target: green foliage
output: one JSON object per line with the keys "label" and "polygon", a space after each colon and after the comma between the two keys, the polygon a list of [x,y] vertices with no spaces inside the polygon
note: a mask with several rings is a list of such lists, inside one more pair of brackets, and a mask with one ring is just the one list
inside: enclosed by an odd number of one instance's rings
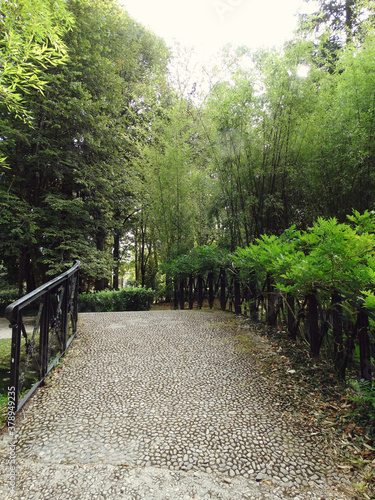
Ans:
{"label": "green foliage", "polygon": [[0,290],[0,314],[3,315],[7,306],[18,299],[19,297],[18,291],[14,289],[2,289],[4,290]]}
{"label": "green foliage", "polygon": [[264,281],[267,276],[277,280],[292,268],[294,264],[304,257],[304,253],[300,250],[301,246],[301,234],[293,225],[279,237],[264,235],[257,239],[254,244],[243,249],[238,247],[233,257],[234,266],[237,270],[241,281],[245,283],[250,279],[256,278],[259,281]]}
{"label": "green foliage", "polygon": [[164,263],[161,267],[162,271],[174,280],[185,279],[191,275],[196,276],[206,277],[209,272],[213,272],[216,276],[220,270],[228,265],[228,256],[227,252],[220,250],[214,243],[213,245],[195,247],[187,254],[181,255],[168,263]]}
{"label": "green foliage", "polygon": [[153,303],[155,292],[152,290],[141,287],[122,289],[119,291],[110,291],[108,290],[95,293],[80,294],[78,302],[79,312],[102,312],[125,311],[147,311],[151,309]]}
{"label": "green foliage", "polygon": [[374,429],[375,425],[375,383],[362,379],[358,382],[351,382],[351,385],[356,392],[356,395],[349,398],[356,404],[355,409],[352,413],[352,416],[356,418],[360,423],[370,427],[370,429]]}
{"label": "green foliage", "polygon": [[[330,33],[323,33],[321,42],[299,36],[285,45],[284,50],[225,49],[222,59],[227,71],[212,70],[210,90],[205,100],[199,101],[198,92],[180,94],[168,84],[165,70],[169,53],[163,41],[133,20],[114,0],[76,0],[60,2],[22,0],[6,2],[11,11],[0,27],[0,51],[3,63],[0,83],[15,104],[4,98],[0,104],[0,165],[6,156],[8,167],[0,177],[0,235],[1,262],[15,279],[17,266],[33,273],[37,285],[68,267],[76,257],[82,261],[82,282],[88,291],[94,279],[96,290],[117,285],[122,261],[134,260],[135,282],[156,288],[158,265],[166,262],[171,275],[207,274],[209,267],[216,270],[227,263],[212,261],[207,249],[214,242],[234,255],[232,261],[243,283],[254,277],[260,282],[268,275],[284,290],[299,296],[313,290],[328,293],[335,287],[366,296],[366,305],[373,308],[372,215],[375,204],[374,144],[375,102],[373,93],[375,37],[368,4],[366,25],[360,35],[330,52]],[[327,2],[322,2],[323,24],[345,24],[342,0],[336,13]],[[309,66],[308,76],[300,77],[299,66]],[[348,226],[343,223],[353,208],[354,214]]]}
{"label": "green foliage", "polygon": [[331,293],[336,290],[340,290],[352,295],[358,294],[364,286],[370,285],[373,281],[374,275],[372,267],[369,265],[373,256],[375,241],[374,234],[365,233],[360,235],[347,224],[339,224],[336,219],[325,220],[320,217],[313,227],[301,234],[300,243],[304,255],[300,254],[291,267],[286,273],[280,276],[288,282],[292,282],[294,285],[284,286],[280,283],[280,288],[303,296],[318,290]]}
{"label": "green foliage", "polygon": [[[2,133],[0,144],[0,155],[7,158],[8,167],[0,177],[0,232],[7,236],[0,239],[1,263],[11,268],[30,266],[37,285],[67,268],[78,257],[82,262],[82,281],[85,285],[95,279],[97,289],[107,288],[115,258],[110,254],[115,232],[122,239],[129,229],[124,225],[134,211],[133,194],[136,188],[129,164],[133,148],[131,135],[137,110],[135,104],[142,81],[165,69],[167,51],[164,43],[151,32],[132,19],[116,0],[74,0],[70,2],[54,2],[39,0],[32,2],[7,2],[13,9],[5,23],[11,23],[14,43],[20,48],[19,37],[31,37],[38,47],[44,45],[64,57],[64,64],[52,64],[59,59],[49,56],[50,64],[35,63],[44,88],[18,84],[16,91],[22,101],[26,103],[31,126],[18,118],[18,112],[0,99],[0,122]],[[18,52],[10,56],[21,65],[27,60],[26,55]],[[25,82],[33,82],[28,76]]]}
{"label": "green foliage", "polygon": [[67,61],[67,48],[62,39],[67,30],[71,28],[73,19],[64,2],[51,2],[47,0],[33,0],[32,2],[24,0],[6,0],[6,13],[1,14],[0,35],[1,70],[0,75],[0,97],[8,108],[19,116],[28,116],[27,104],[21,93],[27,93],[34,89],[42,92],[47,82],[43,79],[43,70],[49,67],[54,67]]}
{"label": "green foliage", "polygon": [[209,247],[198,247],[174,260],[165,268],[173,279],[185,278],[190,275],[204,275],[208,272],[226,268],[235,272],[244,285],[253,280],[261,284],[269,277],[279,290],[301,299],[312,293],[319,293],[321,300],[331,297],[336,291],[359,306],[363,305],[375,312],[375,224],[373,214],[367,211],[363,215],[355,211],[348,218],[351,224],[338,222],[336,218],[328,219],[319,218],[307,231],[299,231],[293,225],[279,237],[263,235],[246,248],[238,248],[233,255],[226,254],[213,245]]}

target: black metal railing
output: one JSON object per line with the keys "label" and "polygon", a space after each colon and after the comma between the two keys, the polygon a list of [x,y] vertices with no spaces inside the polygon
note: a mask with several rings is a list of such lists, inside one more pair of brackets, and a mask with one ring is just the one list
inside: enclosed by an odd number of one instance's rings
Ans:
{"label": "black metal railing", "polygon": [[15,396],[15,410],[19,410],[42,383],[47,375],[69,346],[77,331],[79,274],[80,262],[76,261],[72,268],[49,282],[11,304],[6,308],[5,317],[9,320],[12,331],[10,385]]}

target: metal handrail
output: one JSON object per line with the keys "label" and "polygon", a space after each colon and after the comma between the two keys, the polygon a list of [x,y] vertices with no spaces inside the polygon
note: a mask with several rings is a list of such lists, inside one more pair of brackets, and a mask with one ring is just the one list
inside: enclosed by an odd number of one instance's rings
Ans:
{"label": "metal handrail", "polygon": [[[9,320],[12,331],[11,361],[10,372],[10,390],[16,396],[12,398],[15,412],[19,410],[43,382],[45,378],[69,346],[77,331],[78,309],[78,294],[80,261],[76,261],[69,270],[9,305],[5,311],[5,317]],[[23,390],[24,379],[20,381],[20,369],[21,347],[25,349],[24,355],[26,359],[23,368],[23,376],[24,378],[30,360],[37,368],[32,372],[37,374],[37,380],[18,403],[19,397]],[[35,302],[39,302],[39,311],[34,326],[32,334],[26,332],[23,315],[24,309]],[[67,340],[68,331],[71,326],[71,334]],[[23,338],[25,345],[21,346]]]}
{"label": "metal handrail", "polygon": [[68,277],[75,273],[80,267],[80,262],[81,261],[77,260],[72,268],[50,281],[24,296],[7,306],[5,312],[5,316],[11,323],[16,320],[15,310],[20,307],[24,308],[31,303],[41,296],[46,292],[49,291],[60,284]]}

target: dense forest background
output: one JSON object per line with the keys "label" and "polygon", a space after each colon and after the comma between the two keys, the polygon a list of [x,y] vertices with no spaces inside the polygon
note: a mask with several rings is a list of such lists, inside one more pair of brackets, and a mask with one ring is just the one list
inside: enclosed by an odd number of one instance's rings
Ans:
{"label": "dense forest background", "polygon": [[164,41],[135,21],[115,0],[34,0],[0,0],[0,286],[16,286],[19,294],[29,291],[71,266],[77,257],[82,263],[82,291],[122,287],[124,280],[163,292],[164,278],[160,266],[199,245],[216,245],[231,252],[250,244],[262,235],[278,235],[294,224],[299,231],[309,228],[318,217],[335,217],[342,223],[354,211],[375,210],[375,7],[369,0],[321,0],[317,14],[301,16],[296,36],[281,49],[251,51],[245,47],[225,47],[216,66],[206,70],[204,85],[200,85],[199,76],[183,71],[188,55],[170,51]]}

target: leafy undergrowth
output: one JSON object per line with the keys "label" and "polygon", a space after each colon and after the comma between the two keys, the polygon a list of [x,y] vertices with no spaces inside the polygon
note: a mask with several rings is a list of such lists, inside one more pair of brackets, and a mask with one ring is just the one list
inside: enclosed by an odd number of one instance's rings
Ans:
{"label": "leafy undergrowth", "polygon": [[[286,417],[291,416],[294,421],[304,426],[308,426],[320,434],[322,433],[341,469],[350,476],[357,493],[356,498],[375,499],[375,469],[374,420],[374,408],[368,399],[360,397],[356,391],[338,379],[331,366],[319,359],[311,359],[305,346],[292,341],[287,333],[279,328],[268,327],[260,323],[256,323],[244,318],[239,325],[242,331],[248,330],[249,334],[239,335],[240,349],[254,352],[256,348],[256,355],[253,359],[257,369],[267,381],[271,391],[280,400],[280,408]],[[268,348],[257,344],[256,337],[260,340],[266,336]],[[257,334],[252,336],[249,332]]]}

